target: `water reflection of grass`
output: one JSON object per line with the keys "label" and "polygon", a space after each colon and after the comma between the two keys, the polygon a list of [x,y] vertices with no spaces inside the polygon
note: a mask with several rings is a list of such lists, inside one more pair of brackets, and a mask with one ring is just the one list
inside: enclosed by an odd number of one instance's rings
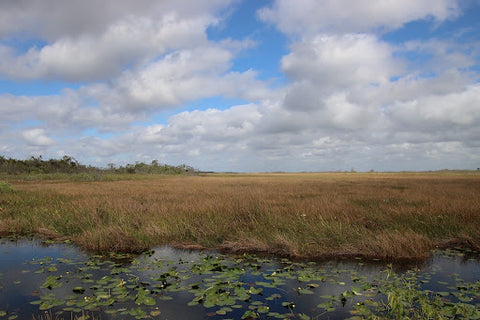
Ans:
{"label": "water reflection of grass", "polygon": [[140,252],[161,244],[173,244],[181,246],[214,248],[233,251],[264,252],[295,257],[321,257],[345,255],[360,255],[385,259],[425,257],[434,247],[452,244],[480,249],[480,178],[477,174],[382,174],[378,173],[360,174],[276,174],[173,176],[149,175],[142,179],[114,181],[16,180],[12,177],[2,177],[14,191],[0,192],[0,234],[37,234],[54,239],[70,239],[85,248],[103,251]]}

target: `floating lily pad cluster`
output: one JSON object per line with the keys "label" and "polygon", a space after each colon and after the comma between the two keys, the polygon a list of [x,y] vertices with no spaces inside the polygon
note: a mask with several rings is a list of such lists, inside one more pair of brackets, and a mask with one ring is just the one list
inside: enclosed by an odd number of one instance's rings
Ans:
{"label": "floating lily pad cluster", "polygon": [[[419,275],[418,271],[409,270],[404,275],[399,275],[388,270],[384,272],[384,276],[378,284],[376,290],[378,294],[387,298],[380,300],[371,297],[354,306],[351,313],[357,316],[351,319],[362,319],[375,317],[399,319],[480,319],[480,279],[473,283],[466,283],[461,279],[456,279],[456,285],[450,285],[445,288],[450,291],[442,291],[422,290],[422,284],[429,280],[419,280]],[[447,281],[440,284],[448,285]]]}
{"label": "floating lily pad cluster", "polygon": [[[401,318],[435,319],[440,318],[480,318],[480,278],[475,282],[466,282],[456,276],[435,285],[443,290],[426,289],[433,273],[426,273],[416,269],[396,274],[389,268],[382,272],[369,274],[362,271],[362,261],[357,262],[358,269],[335,263],[293,262],[286,259],[274,260],[248,255],[233,257],[219,255],[203,254],[191,259],[168,260],[156,257],[152,251],[139,257],[124,255],[94,256],[87,260],[77,259],[48,258],[29,261],[38,268],[35,272],[42,280],[32,304],[38,306],[39,313],[49,311],[57,317],[85,319],[90,315],[94,318],[135,319],[161,318],[169,304],[184,303],[184,308],[196,308],[198,318],[239,319],[317,319],[332,317],[349,317],[353,319],[376,318],[380,319]],[[0,309],[0,319],[16,316]]]}

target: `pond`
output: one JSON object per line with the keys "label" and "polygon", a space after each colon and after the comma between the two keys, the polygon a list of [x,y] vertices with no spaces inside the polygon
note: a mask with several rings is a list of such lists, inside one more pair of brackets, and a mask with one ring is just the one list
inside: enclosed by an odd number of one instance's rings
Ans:
{"label": "pond", "polygon": [[46,244],[36,240],[18,240],[0,239],[0,319],[193,319],[324,319],[367,318],[374,314],[384,318],[412,317],[423,318],[453,317],[480,318],[480,261],[476,255],[453,250],[435,252],[428,261],[407,265],[389,265],[385,263],[358,259],[321,261],[292,261],[285,259],[260,257],[252,255],[224,255],[214,252],[187,251],[161,247],[138,256],[118,255],[102,256],[87,254],[71,244],[59,243]]}

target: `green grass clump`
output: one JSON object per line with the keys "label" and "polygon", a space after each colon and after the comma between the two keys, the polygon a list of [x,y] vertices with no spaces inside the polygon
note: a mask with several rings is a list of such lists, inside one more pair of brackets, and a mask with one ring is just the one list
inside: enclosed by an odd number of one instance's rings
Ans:
{"label": "green grass clump", "polygon": [[14,192],[14,189],[8,182],[0,181],[0,192],[6,192],[4,193]]}

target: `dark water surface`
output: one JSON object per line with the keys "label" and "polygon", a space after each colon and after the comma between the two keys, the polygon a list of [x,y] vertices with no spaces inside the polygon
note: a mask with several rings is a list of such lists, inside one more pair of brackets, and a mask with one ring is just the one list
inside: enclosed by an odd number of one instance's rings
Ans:
{"label": "dark water surface", "polygon": [[448,302],[467,304],[477,309],[480,305],[480,261],[477,256],[464,254],[458,251],[436,251],[428,261],[407,266],[389,265],[380,262],[374,263],[356,259],[350,261],[294,262],[283,259],[268,259],[249,255],[227,256],[216,253],[186,251],[163,247],[136,257],[119,255],[106,257],[90,255],[69,244],[47,244],[34,240],[18,240],[0,239],[0,319],[70,319],[74,316],[95,319],[140,319],[144,318],[173,319],[343,319],[353,316],[352,310],[370,301],[387,301],[387,294],[382,286],[392,280],[390,287],[414,285],[413,290],[419,290]]}

